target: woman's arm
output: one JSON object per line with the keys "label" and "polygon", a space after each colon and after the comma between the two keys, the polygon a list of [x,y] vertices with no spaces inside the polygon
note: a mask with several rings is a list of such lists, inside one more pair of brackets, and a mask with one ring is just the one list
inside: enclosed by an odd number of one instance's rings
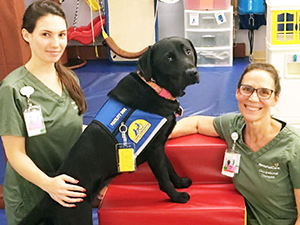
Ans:
{"label": "woman's arm", "polygon": [[171,134],[168,138],[173,138],[187,135],[191,134],[195,134],[197,133],[206,135],[211,136],[219,136],[215,130],[213,123],[213,119],[216,117],[204,116],[189,116],[191,117],[186,117],[178,121]]}
{"label": "woman's arm", "polygon": [[296,203],[298,211],[298,217],[296,222],[295,225],[300,225],[300,189],[294,189]]}
{"label": "woman's arm", "polygon": [[85,189],[77,185],[78,181],[71,177],[66,175],[60,175],[52,178],[48,176],[36,166],[34,162],[27,156],[25,148],[25,137],[9,136],[4,135],[2,138],[5,151],[8,160],[12,166],[22,177],[36,185],[46,192],[56,201],[65,207],[75,207],[75,203],[83,201],[82,198],[86,196]]}

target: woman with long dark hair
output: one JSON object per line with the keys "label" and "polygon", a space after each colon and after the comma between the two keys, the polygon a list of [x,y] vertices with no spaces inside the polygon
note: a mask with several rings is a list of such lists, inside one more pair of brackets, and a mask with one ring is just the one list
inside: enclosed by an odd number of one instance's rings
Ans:
{"label": "woman with long dark hair", "polygon": [[31,58],[27,63],[9,74],[0,85],[0,130],[6,155],[8,159],[4,184],[4,196],[8,225],[18,224],[40,200],[46,191],[52,198],[64,207],[73,207],[85,197],[85,189],[77,185],[79,181],[72,177],[65,175],[53,176],[65,157],[82,132],[82,115],[86,110],[86,102],[82,91],[78,83],[78,79],[74,73],[61,65],[60,59],[67,45],[67,26],[64,11],[53,1],[45,0],[32,3],[27,9],[23,17],[22,36],[29,45],[31,50]]}

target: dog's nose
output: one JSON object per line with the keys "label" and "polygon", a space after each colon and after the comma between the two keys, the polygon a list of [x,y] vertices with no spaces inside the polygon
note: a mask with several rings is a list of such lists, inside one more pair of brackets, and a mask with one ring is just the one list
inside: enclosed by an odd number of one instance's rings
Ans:
{"label": "dog's nose", "polygon": [[197,68],[194,67],[187,70],[187,75],[189,79],[195,83],[199,83],[200,82],[200,78]]}

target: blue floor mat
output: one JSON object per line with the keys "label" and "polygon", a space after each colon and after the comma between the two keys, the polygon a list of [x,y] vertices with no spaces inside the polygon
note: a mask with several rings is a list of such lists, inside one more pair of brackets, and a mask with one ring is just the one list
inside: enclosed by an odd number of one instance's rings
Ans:
{"label": "blue floor mat", "polygon": [[5,210],[4,209],[0,209],[0,224],[3,225],[7,225],[7,221],[5,215]]}
{"label": "blue floor mat", "polygon": [[[238,111],[237,102],[235,98],[235,92],[238,80],[244,69],[244,68],[249,62],[248,58],[239,58],[234,60],[233,67],[199,67],[198,70],[200,74],[200,83],[195,85],[189,86],[186,90],[186,95],[179,99],[180,103],[184,110],[184,116],[196,115],[200,114],[205,115],[217,116],[229,112]],[[136,70],[136,65],[132,64],[112,63],[108,60],[89,60],[86,66],[75,70],[76,73],[80,80],[88,105],[88,109],[84,116],[84,123],[88,124],[93,118],[107,98],[107,94],[118,82],[120,80],[129,73]]]}

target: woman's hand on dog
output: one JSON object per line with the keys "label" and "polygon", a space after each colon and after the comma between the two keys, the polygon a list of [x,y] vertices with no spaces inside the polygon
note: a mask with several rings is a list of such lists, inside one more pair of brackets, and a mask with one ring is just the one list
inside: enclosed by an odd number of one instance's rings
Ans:
{"label": "woman's hand on dog", "polygon": [[79,181],[67,175],[63,174],[55,177],[48,177],[50,178],[45,181],[44,189],[54,200],[60,204],[65,207],[76,207],[76,203],[82,202],[84,197],[86,197],[86,193],[85,195],[86,190],[78,185],[77,185]]}

